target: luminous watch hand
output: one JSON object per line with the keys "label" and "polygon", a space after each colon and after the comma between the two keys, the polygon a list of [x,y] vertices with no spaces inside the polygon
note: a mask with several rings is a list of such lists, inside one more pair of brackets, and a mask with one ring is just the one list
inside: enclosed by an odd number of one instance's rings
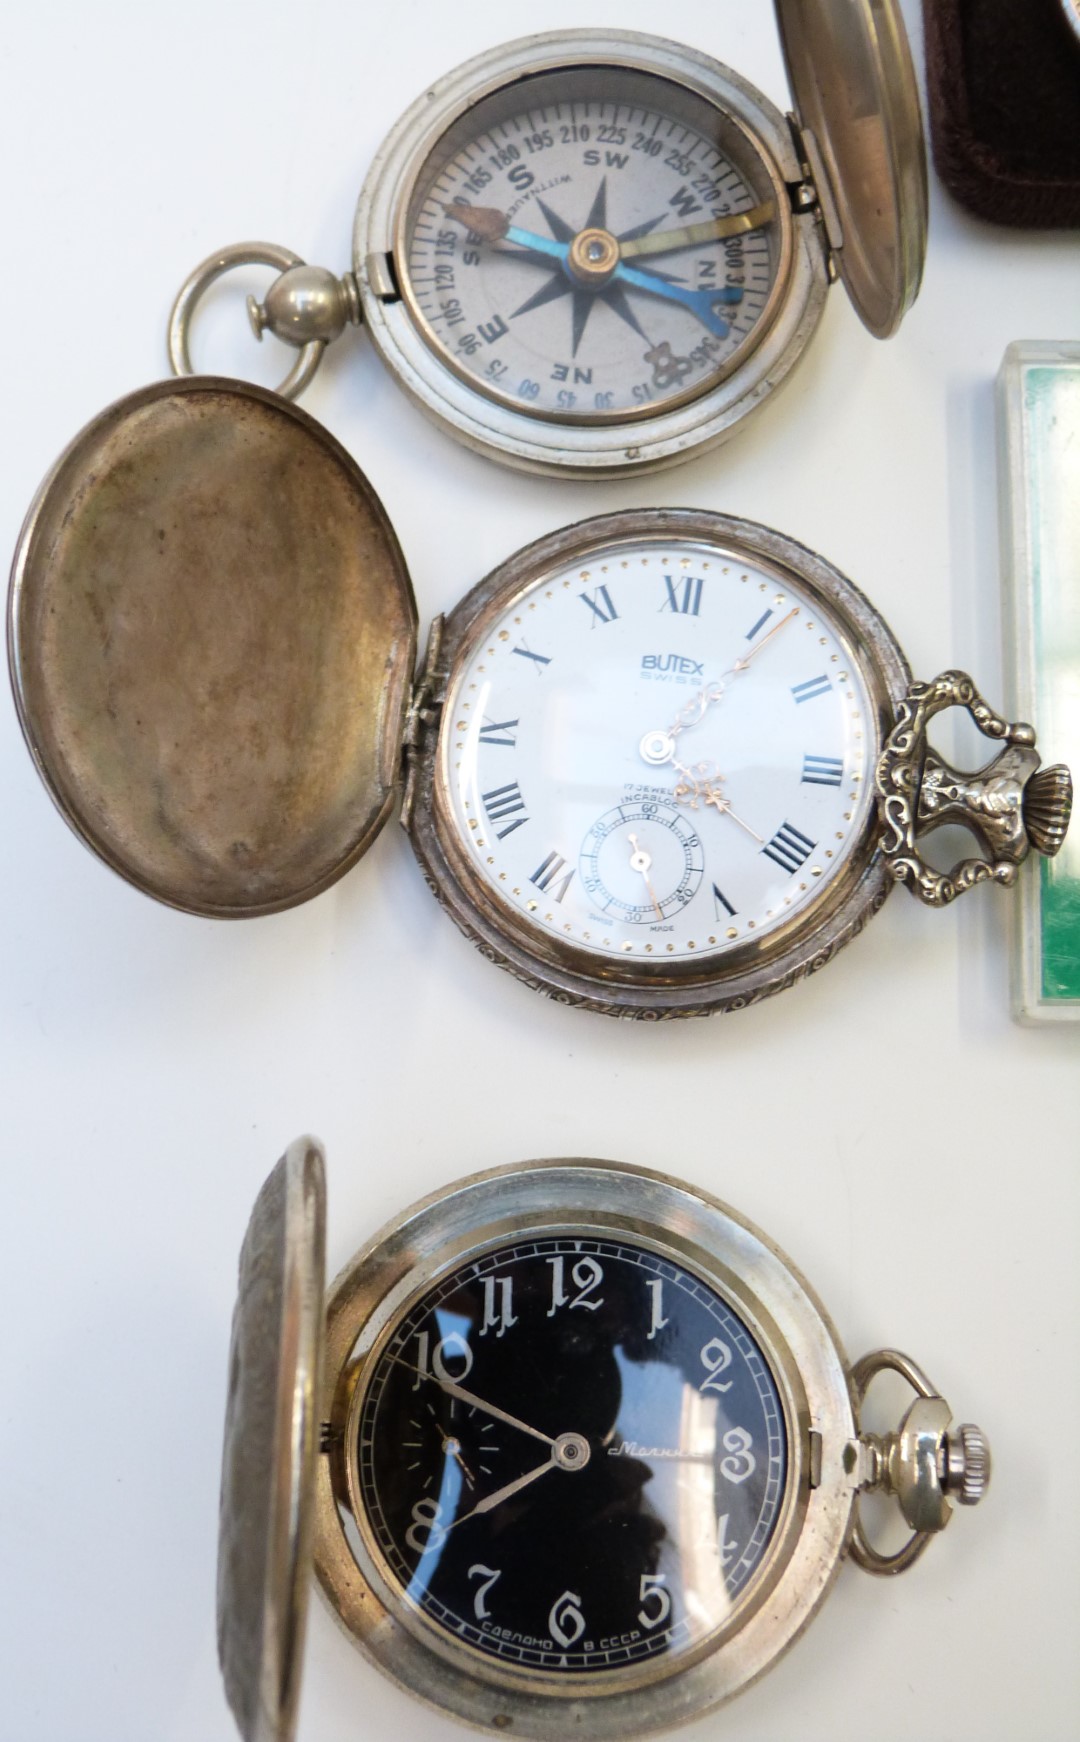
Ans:
{"label": "luminous watch hand", "polygon": [[533,1483],[553,1468],[573,1473],[586,1468],[590,1461],[589,1441],[577,1433],[567,1432],[551,1443],[551,1454],[547,1461],[477,1502],[474,1507],[446,1529],[444,1535],[474,1515],[487,1512]]}
{"label": "luminous watch hand", "polygon": [[546,1462],[480,1500],[465,1514],[448,1527],[447,1533],[473,1516],[487,1512],[534,1482],[549,1471],[558,1467],[556,1461],[553,1446],[552,1455]]}
{"label": "luminous watch hand", "polygon": [[657,900],[649,875],[652,863],[651,856],[644,850],[640,848],[635,834],[630,834],[628,838],[635,851],[631,854],[630,863],[631,869],[638,872],[643,876],[647,890],[660,922],[664,922],[664,914]]}
{"label": "luminous watch hand", "polygon": [[663,253],[743,234],[764,226],[775,217],[775,206],[771,199],[742,213],[737,213],[667,231],[649,233],[640,237],[620,242],[619,250],[621,259]]}
{"label": "luminous watch hand", "polygon": [[468,1405],[479,1409],[491,1418],[499,1420],[529,1436],[537,1439],[547,1445],[554,1447],[556,1443],[553,1438],[473,1394],[452,1381],[427,1372],[397,1355],[393,1359],[403,1366],[438,1385],[443,1391]]}

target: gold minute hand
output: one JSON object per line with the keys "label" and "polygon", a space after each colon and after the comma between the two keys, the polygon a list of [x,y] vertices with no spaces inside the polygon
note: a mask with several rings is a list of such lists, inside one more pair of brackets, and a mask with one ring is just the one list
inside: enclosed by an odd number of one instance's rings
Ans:
{"label": "gold minute hand", "polygon": [[737,213],[667,231],[650,233],[618,244],[620,257],[625,259],[662,253],[743,234],[763,226],[772,221],[776,210],[774,201],[768,200],[743,213]]}
{"label": "gold minute hand", "polygon": [[765,646],[798,612],[798,607],[794,607],[757,643],[750,650],[746,655],[739,658],[734,662],[733,671],[738,672],[746,669],[752,660]]}

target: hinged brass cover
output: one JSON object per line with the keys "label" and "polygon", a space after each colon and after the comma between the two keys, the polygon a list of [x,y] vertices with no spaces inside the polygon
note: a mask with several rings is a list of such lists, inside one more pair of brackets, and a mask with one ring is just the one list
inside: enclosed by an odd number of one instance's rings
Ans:
{"label": "hinged brass cover", "polygon": [[303,1137],[291,1145],[263,1186],[253,1210],[240,1258],[238,1296],[233,1319],[220,1503],[217,1609],[219,1655],[228,1699],[244,1742],[290,1742],[295,1726],[311,1569],[319,1409],[325,1336],[325,1175],[322,1149],[313,1139]]}
{"label": "hinged brass cover", "polygon": [[928,203],[926,155],[917,86],[907,37],[897,0],[774,0],[790,84],[807,147],[816,146],[815,174],[823,170],[843,235],[835,254],[839,273],[861,320],[876,337],[887,338],[896,330],[918,293],[925,259]]}
{"label": "hinged brass cover", "polygon": [[172,906],[207,916],[242,917],[284,909],[322,891],[360,857],[386,818],[400,774],[401,738],[416,650],[416,607],[398,542],[378,498],[352,458],[319,423],[272,393],[239,382],[194,376],[163,382],[121,399],[82,431],[46,480],[27,519],[15,559],[9,605],[9,655],[20,722],[39,771],[64,816],[87,845],[131,883]]}

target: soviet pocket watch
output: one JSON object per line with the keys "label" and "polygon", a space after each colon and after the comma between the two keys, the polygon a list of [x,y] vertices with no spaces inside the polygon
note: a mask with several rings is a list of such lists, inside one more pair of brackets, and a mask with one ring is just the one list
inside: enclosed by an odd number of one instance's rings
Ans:
{"label": "soviet pocket watch", "polygon": [[[100,857],[146,893],[195,913],[231,918],[281,910],[323,890],[359,858],[402,794],[402,817],[435,894],[482,951],[544,994],[613,1014],[653,1017],[734,1008],[778,990],[826,961],[871,917],[897,879],[937,906],[984,878],[1010,884],[1030,846],[1050,854],[1063,842],[1072,792],[1067,770],[1040,768],[1032,727],[995,716],[963,673],[915,686],[893,634],[864,596],[832,566],[780,532],[701,510],[631,510],[570,526],[515,553],[434,625],[418,668],[415,603],[398,543],[370,484],[333,437],[296,407],[260,389],[195,377],[146,389],[113,406],[80,435],[45,483],[20,539],[9,603],[9,650],[19,716],[37,766],[64,816]],[[953,771],[926,741],[934,714],[964,705],[1000,750],[981,773]],[[941,874],[920,858],[917,836],[952,821],[967,825],[988,853]]]}
{"label": "soviet pocket watch", "polygon": [[[872,1573],[902,1572],[949,1521],[953,1501],[976,1504],[990,1479],[988,1442],[973,1424],[953,1425],[950,1407],[909,1357],[883,1349],[850,1366],[829,1320],[804,1279],[764,1236],[709,1195],[657,1172],[594,1161],[541,1162],[475,1174],[422,1201],[386,1228],[342,1271],[324,1304],[324,1179],[320,1147],[303,1139],[288,1151],[260,1193],[244,1245],[232,1342],[221,1503],[218,1603],[219,1650],[229,1702],[245,1739],[287,1742],[295,1725],[310,1565],[335,1613],[360,1648],[401,1687],[468,1724],[497,1733],[548,1739],[626,1737],[666,1728],[721,1704],[768,1668],[812,1618],[847,1554]],[[877,1436],[860,1427],[861,1400],[874,1375],[889,1367],[907,1379],[916,1396],[896,1431]],[[859,1496],[874,1489],[896,1497],[908,1530],[902,1547],[884,1554],[859,1519]]]}
{"label": "soviet pocket watch", "polygon": [[353,236],[353,270],[341,280],[279,248],[255,244],[225,249],[195,270],[178,299],[169,340],[174,369],[191,372],[187,325],[202,290],[230,265],[259,261],[286,271],[252,313],[255,325],[304,348],[282,391],[298,392],[347,320],[363,324],[387,368],[416,404],[452,436],[496,459],[527,469],[589,478],[670,464],[729,435],[787,377],[818,326],[830,280],[839,273],[862,320],[879,338],[891,335],[918,291],[925,249],[927,200],[925,153],[916,84],[899,7],[891,0],[777,0],[777,17],[798,114],[786,117],[739,74],[698,52],[658,38],[618,31],[581,30],[526,37],[474,59],[427,90],[398,122],[378,153],[360,195]]}

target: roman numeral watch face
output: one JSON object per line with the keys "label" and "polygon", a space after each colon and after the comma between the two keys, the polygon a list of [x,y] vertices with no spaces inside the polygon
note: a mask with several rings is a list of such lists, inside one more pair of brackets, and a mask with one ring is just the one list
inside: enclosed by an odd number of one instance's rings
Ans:
{"label": "roman numeral watch face", "polygon": [[[868,1571],[896,1574],[915,1559],[950,1517],[950,1495],[971,1505],[989,1481],[989,1450],[977,1427],[952,1425],[950,1408],[912,1361],[887,1349],[850,1366],[811,1290],[764,1237],[706,1194],[656,1172],[591,1161],[543,1162],[497,1169],[452,1184],[398,1218],[343,1270],[323,1305],[323,1156],[311,1138],[290,1148],[259,1194],[242,1256],[225,1435],[219,1569],[219,1648],[228,1697],[246,1742],[288,1742],[295,1718],[309,1561],[345,1629],[391,1678],[432,1705],[483,1730],[562,1742],[571,1734],[595,1742],[667,1729],[722,1702],[759,1675],[807,1624],[847,1552]],[[894,1434],[862,1433],[857,1414],[870,1379],[889,1366],[917,1395]],[[895,1554],[884,1555],[863,1530],[857,1503],[865,1488],[896,1496],[907,1525]]]}
{"label": "roman numeral watch face", "polygon": [[[881,762],[908,693],[908,667],[888,628],[862,595],[822,559],[770,530],[703,512],[662,510],[615,515],[567,529],[517,554],[462,602],[442,629],[427,680],[433,706],[417,752],[408,809],[414,842],[437,892],[463,928],[496,959],[542,990],[604,1011],[658,1015],[736,1007],[775,990],[827,960],[881,904],[898,872],[882,851],[881,802],[895,776]],[[951,883],[919,886],[926,899],[947,900],[975,874],[970,867]],[[952,673],[936,706],[961,699]],[[923,786],[930,797],[950,784],[940,772]]]}

